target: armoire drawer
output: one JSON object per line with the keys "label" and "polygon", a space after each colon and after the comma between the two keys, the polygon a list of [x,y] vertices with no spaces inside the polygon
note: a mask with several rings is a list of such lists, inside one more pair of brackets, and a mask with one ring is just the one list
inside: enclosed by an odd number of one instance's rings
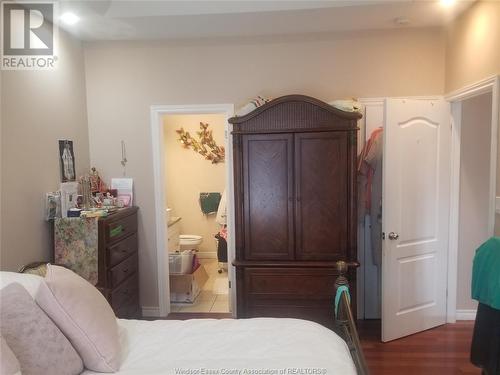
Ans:
{"label": "armoire drawer", "polygon": [[118,242],[107,248],[108,264],[112,267],[116,265],[137,251],[137,233],[134,233],[128,237],[124,238],[122,241]]}
{"label": "armoire drawer", "polygon": [[137,231],[137,215],[131,215],[106,223],[105,228],[105,239],[106,243],[114,243],[128,236],[133,233]]}
{"label": "armoire drawer", "polygon": [[305,298],[309,301],[312,298],[318,300],[330,299],[335,294],[335,280],[338,274],[335,269],[309,268],[263,268],[244,268],[244,273],[245,287],[248,294],[254,299],[268,299],[270,295],[279,299],[296,299]]}
{"label": "armoire drawer", "polygon": [[244,268],[236,270],[243,273],[244,315],[239,315],[246,318],[259,317],[299,318],[318,322],[327,326],[332,326],[334,319],[334,313],[333,309],[335,290],[335,283],[338,273],[335,269],[287,268]]}
{"label": "armoire drawer", "polygon": [[127,258],[117,265],[112,268],[109,272],[109,278],[112,288],[118,286],[121,282],[137,272],[138,268],[138,258],[137,253]]}

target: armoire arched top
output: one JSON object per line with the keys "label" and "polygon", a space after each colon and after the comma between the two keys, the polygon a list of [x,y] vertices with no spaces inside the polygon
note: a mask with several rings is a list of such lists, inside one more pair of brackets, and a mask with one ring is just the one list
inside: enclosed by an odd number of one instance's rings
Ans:
{"label": "armoire arched top", "polygon": [[346,130],[357,130],[357,121],[363,116],[356,112],[349,112],[343,111],[315,98],[303,95],[288,95],[274,99],[244,116],[230,118],[229,121],[233,126],[233,133],[285,132],[294,131],[323,131]]}

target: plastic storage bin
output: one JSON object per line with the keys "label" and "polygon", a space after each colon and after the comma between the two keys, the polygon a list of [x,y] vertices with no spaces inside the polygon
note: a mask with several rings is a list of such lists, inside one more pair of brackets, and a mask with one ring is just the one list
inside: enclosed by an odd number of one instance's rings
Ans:
{"label": "plastic storage bin", "polygon": [[189,274],[192,272],[193,262],[193,256],[194,256],[193,252],[188,251],[178,254],[169,254],[169,268],[170,274]]}

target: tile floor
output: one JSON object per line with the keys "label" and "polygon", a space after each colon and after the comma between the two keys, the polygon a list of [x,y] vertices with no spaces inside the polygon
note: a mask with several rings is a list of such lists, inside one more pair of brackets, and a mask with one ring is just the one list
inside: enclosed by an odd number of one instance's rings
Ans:
{"label": "tile floor", "polygon": [[204,266],[209,276],[209,278],[203,287],[199,295],[193,304],[175,303],[171,303],[171,312],[176,313],[226,313],[230,312],[229,306],[228,289],[228,277],[227,270],[220,274],[218,272],[218,264],[216,259],[200,259],[200,263]]}

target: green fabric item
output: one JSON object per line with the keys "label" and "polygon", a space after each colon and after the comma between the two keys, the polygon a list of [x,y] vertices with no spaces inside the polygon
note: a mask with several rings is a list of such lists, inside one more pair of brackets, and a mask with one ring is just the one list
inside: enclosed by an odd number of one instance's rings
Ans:
{"label": "green fabric item", "polygon": [[338,308],[340,301],[340,297],[341,299],[342,292],[346,292],[348,301],[350,302],[351,298],[350,297],[349,288],[345,285],[341,285],[343,286],[339,286],[336,293],[334,305],[335,314],[335,318],[337,318]]}
{"label": "green fabric item", "polygon": [[495,309],[500,309],[500,237],[492,237],[479,247],[476,251],[473,263],[472,286],[471,290],[472,298]]}
{"label": "green fabric item", "polygon": [[212,214],[216,213],[221,199],[221,194],[216,192],[210,193],[200,193],[200,199],[199,197],[200,206],[202,211],[205,215]]}

